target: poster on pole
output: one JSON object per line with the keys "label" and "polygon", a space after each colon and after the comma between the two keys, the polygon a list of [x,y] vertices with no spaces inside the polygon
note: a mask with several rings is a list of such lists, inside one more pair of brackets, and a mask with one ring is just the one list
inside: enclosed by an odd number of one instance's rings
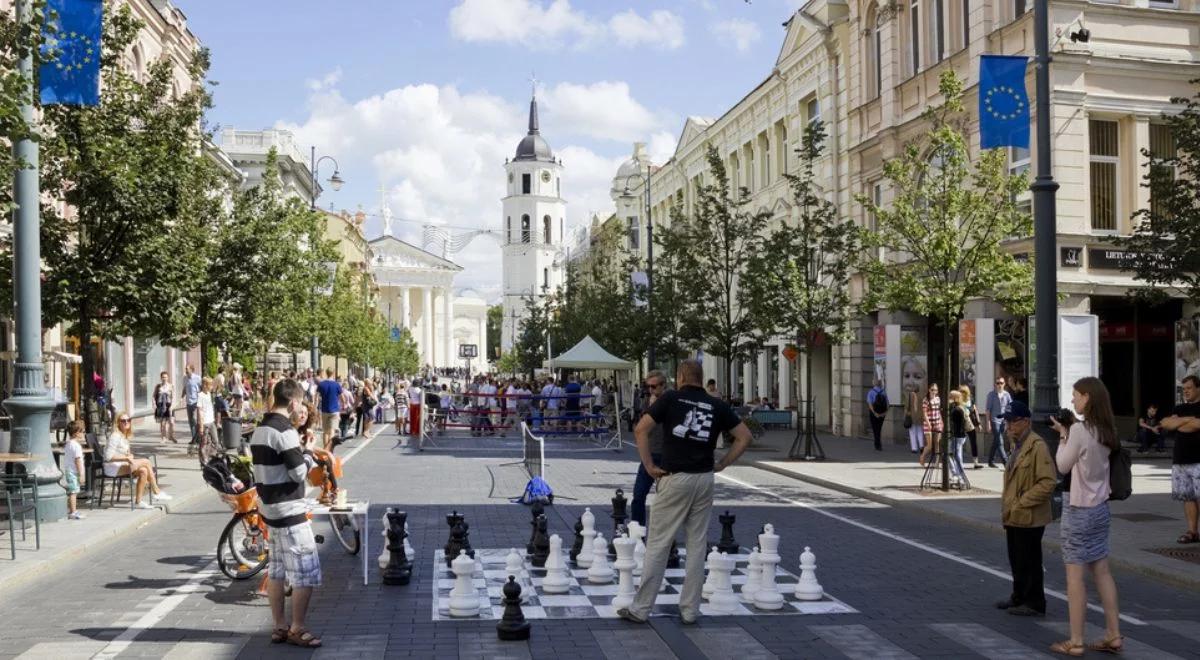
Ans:
{"label": "poster on pole", "polygon": [[1182,403],[1182,389],[1183,379],[1190,375],[1200,377],[1200,319],[1184,319],[1176,322],[1175,327],[1175,403]]}
{"label": "poster on pole", "polygon": [[888,387],[887,368],[887,355],[886,326],[880,325],[874,326],[873,339],[873,352],[874,358],[873,381],[878,381],[884,388],[886,392]]}
{"label": "poster on pole", "polygon": [[915,392],[920,396],[924,395],[928,382],[928,354],[927,331],[925,327],[915,326],[902,326],[900,330],[900,338],[901,378],[903,393],[905,397],[911,392]]}
{"label": "poster on pole", "polygon": [[890,402],[897,405],[903,405],[900,346],[901,340],[901,329],[899,325],[892,324],[884,326],[885,356],[886,391]]}
{"label": "poster on pole", "polygon": [[958,385],[966,385],[977,391],[977,370],[978,366],[977,355],[977,321],[973,319],[964,319],[959,322],[959,374]]}
{"label": "poster on pole", "polygon": [[1059,349],[1058,353],[1059,393],[1060,406],[1069,404],[1072,396],[1073,384],[1083,377],[1099,377],[1099,329],[1098,316],[1090,314],[1060,314],[1059,319]]}

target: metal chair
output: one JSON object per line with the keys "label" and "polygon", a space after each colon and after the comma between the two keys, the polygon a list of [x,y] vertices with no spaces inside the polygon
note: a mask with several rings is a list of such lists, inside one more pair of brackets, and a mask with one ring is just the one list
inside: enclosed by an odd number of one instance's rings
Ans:
{"label": "metal chair", "polygon": [[40,522],[38,518],[38,494],[36,481],[32,477],[24,475],[0,475],[0,486],[4,491],[5,507],[2,513],[7,519],[11,558],[15,560],[16,550],[15,531],[14,522],[19,515],[21,523],[22,541],[26,540],[27,534],[26,514],[32,514],[35,528],[35,548],[40,551]]}
{"label": "metal chair", "polygon": [[136,504],[134,500],[135,486],[132,474],[113,476],[107,475],[104,470],[104,451],[95,434],[89,433],[84,436],[89,448],[91,448],[93,457],[90,468],[90,479],[93,491],[89,500],[89,509],[94,509],[98,501],[102,501],[106,483],[111,480],[115,482],[116,488],[111,489],[109,506],[115,506],[115,500],[119,499],[121,487],[124,481],[128,481],[130,486],[130,509],[132,510]]}

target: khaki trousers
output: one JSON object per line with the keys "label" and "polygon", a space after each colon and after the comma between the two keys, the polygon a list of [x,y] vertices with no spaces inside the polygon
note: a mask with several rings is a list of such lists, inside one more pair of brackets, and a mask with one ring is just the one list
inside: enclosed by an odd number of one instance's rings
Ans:
{"label": "khaki trousers", "polygon": [[323,448],[329,451],[333,451],[333,431],[340,416],[339,412],[330,414],[321,413],[322,440]]}
{"label": "khaki trousers", "polygon": [[710,521],[713,497],[714,473],[677,473],[666,475],[658,480],[654,502],[649,517],[648,536],[641,583],[634,601],[629,609],[636,617],[647,618],[654,605],[664,574],[671,544],[681,526],[685,528],[686,544],[686,573],[679,606],[682,615],[691,618],[697,617],[700,613],[708,528]]}

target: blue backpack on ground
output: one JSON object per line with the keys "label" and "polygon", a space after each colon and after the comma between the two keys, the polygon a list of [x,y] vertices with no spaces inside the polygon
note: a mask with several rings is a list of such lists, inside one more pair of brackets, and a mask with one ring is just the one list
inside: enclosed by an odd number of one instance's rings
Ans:
{"label": "blue backpack on ground", "polygon": [[551,488],[547,482],[540,476],[534,476],[528,482],[522,496],[513,500],[516,503],[531,505],[535,502],[540,502],[544,504],[552,504],[554,496]]}

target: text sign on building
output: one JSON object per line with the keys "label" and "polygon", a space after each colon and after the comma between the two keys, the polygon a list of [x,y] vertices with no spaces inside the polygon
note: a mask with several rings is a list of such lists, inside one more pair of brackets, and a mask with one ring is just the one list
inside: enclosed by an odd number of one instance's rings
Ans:
{"label": "text sign on building", "polygon": [[1088,260],[1091,268],[1097,269],[1123,270],[1128,268],[1132,259],[1136,256],[1136,253],[1123,250],[1108,248],[1088,248]]}
{"label": "text sign on building", "polygon": [[1060,265],[1063,267],[1082,267],[1083,253],[1083,249],[1079,247],[1060,247]]}
{"label": "text sign on building", "polygon": [[472,359],[478,357],[478,348],[476,344],[461,344],[459,347],[459,357],[461,358]]}

